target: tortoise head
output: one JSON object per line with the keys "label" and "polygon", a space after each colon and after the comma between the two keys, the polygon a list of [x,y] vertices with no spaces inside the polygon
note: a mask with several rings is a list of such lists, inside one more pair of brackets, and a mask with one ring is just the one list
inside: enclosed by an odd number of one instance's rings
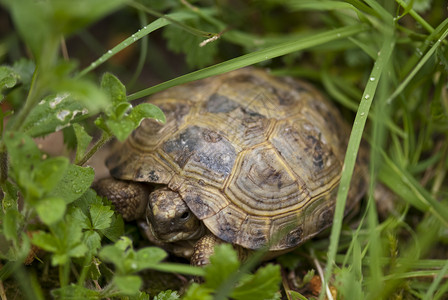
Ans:
{"label": "tortoise head", "polygon": [[148,224],[152,227],[153,234],[159,241],[167,243],[175,242],[185,240],[197,239],[204,235],[204,226],[200,220],[192,213],[184,201],[178,193],[170,190],[166,187],[164,188],[157,189],[150,194],[146,215]]}

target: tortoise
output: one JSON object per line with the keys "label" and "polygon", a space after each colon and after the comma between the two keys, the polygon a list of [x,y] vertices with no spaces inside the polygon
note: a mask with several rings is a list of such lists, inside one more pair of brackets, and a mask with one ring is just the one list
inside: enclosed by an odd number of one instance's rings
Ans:
{"label": "tortoise", "polygon": [[[233,244],[242,258],[255,249],[267,247],[269,258],[290,251],[331,225],[335,204],[335,200],[351,126],[345,122],[336,108],[313,85],[288,77],[274,77],[264,70],[255,68],[245,68],[168,89],[152,96],[149,101],[163,109],[167,120],[164,125],[148,118],[105,160],[111,176],[96,183],[95,188],[100,195],[108,197],[126,221],[137,220],[149,240],[176,255],[188,258],[194,266],[207,264],[216,244],[224,242]],[[346,212],[356,207],[366,191],[366,155],[361,151],[358,157],[346,205]]]}

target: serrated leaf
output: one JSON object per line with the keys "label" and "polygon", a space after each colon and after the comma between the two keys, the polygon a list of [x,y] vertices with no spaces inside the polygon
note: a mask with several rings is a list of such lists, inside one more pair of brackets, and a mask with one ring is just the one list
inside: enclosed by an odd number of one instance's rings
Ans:
{"label": "serrated leaf", "polygon": [[39,200],[36,206],[36,210],[39,216],[40,220],[44,223],[48,225],[54,224],[62,219],[64,215],[66,207],[66,203],[63,199],[51,197],[52,198],[47,198]]}
{"label": "serrated leaf", "polygon": [[87,229],[89,230],[93,229],[92,226],[91,222],[87,215],[78,207],[72,206],[70,206],[70,207],[67,214],[73,219],[75,220],[77,224],[80,224],[83,229]]}
{"label": "serrated leaf", "polygon": [[53,190],[50,195],[64,199],[67,204],[72,202],[80,197],[88,190],[92,183],[94,179],[94,170],[90,167],[82,167],[71,164],[69,164],[57,186]]}
{"label": "serrated leaf", "polygon": [[124,222],[121,216],[116,214],[114,214],[111,218],[111,222],[108,228],[99,231],[110,240],[114,242],[116,242],[124,233]]}
{"label": "serrated leaf", "polygon": [[178,291],[167,290],[166,291],[158,292],[160,293],[155,296],[154,296],[153,300],[176,300],[181,298],[177,292]]}
{"label": "serrated leaf", "polygon": [[118,287],[121,292],[122,293],[126,295],[134,295],[138,293],[140,288],[142,284],[142,280],[139,276],[133,275],[115,275],[113,279],[113,283],[114,283],[116,287]]}
{"label": "serrated leaf", "polygon": [[94,204],[103,204],[103,200],[99,197],[93,189],[90,188],[85,192],[77,199],[71,205],[82,210],[82,211],[85,216],[89,216],[89,214],[90,206]]}
{"label": "serrated leaf", "polygon": [[205,267],[205,283],[206,287],[214,289],[218,288],[230,275],[238,270],[240,263],[238,260],[237,254],[230,244],[222,244],[216,246],[214,254],[210,258],[210,264]]}
{"label": "serrated leaf", "polygon": [[109,206],[105,206],[101,204],[93,204],[90,208],[90,213],[92,224],[93,229],[97,229],[98,230],[108,228],[111,222],[111,217],[114,213]]}
{"label": "serrated leaf", "polygon": [[78,122],[88,117],[88,111],[85,106],[74,98],[71,94],[65,92],[56,95],[48,96],[41,101],[37,106],[35,106],[27,118],[23,127],[24,132],[33,137],[42,136],[59,130],[69,125],[73,122]]}
{"label": "serrated leaf", "polygon": [[51,291],[51,295],[57,299],[82,299],[91,300],[102,299],[101,293],[99,291],[88,289],[84,287],[79,285],[71,284],[71,285],[60,288],[55,289]]}
{"label": "serrated leaf", "polygon": [[232,293],[232,298],[236,299],[247,300],[269,299],[273,299],[279,288],[279,285],[281,281],[280,269],[280,265],[269,264],[265,266],[258,269],[254,275],[248,275]]}
{"label": "serrated leaf", "polygon": [[53,253],[52,260],[52,265],[58,265],[65,264],[70,257],[81,257],[88,251],[87,246],[81,243],[82,231],[80,224],[78,224],[76,219],[66,216],[66,219],[50,226],[51,233],[39,232],[33,235],[32,240],[33,244],[43,249]]}
{"label": "serrated leaf", "polygon": [[99,234],[96,231],[90,230],[84,232],[84,237],[83,242],[87,247],[89,251],[89,252],[94,253],[101,247],[101,238]]}

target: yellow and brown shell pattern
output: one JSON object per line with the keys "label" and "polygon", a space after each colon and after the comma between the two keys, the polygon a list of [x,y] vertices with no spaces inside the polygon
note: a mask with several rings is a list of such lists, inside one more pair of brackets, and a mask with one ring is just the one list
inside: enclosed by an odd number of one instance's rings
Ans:
{"label": "yellow and brown shell pattern", "polygon": [[[306,83],[288,78],[275,77],[260,69],[246,68],[169,89],[154,96],[148,101],[162,108],[167,118],[166,124],[162,125],[152,120],[145,120],[126,142],[106,162],[112,176],[119,179],[162,184],[179,193],[190,209],[214,235],[227,242],[251,249],[256,249],[268,244],[270,251],[286,250],[295,247],[331,225],[334,210],[336,194],[349,135],[350,128],[333,105],[314,87]],[[365,158],[359,155],[347,203],[347,209],[354,207],[365,192]]]}

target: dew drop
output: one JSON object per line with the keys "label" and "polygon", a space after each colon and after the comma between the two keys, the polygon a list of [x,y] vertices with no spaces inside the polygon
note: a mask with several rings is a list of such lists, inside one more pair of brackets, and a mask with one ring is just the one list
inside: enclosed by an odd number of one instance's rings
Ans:
{"label": "dew drop", "polygon": [[376,78],[374,77],[370,77],[370,81],[375,81]]}
{"label": "dew drop", "polygon": [[363,97],[367,100],[371,97],[369,96],[371,95],[367,94]]}

